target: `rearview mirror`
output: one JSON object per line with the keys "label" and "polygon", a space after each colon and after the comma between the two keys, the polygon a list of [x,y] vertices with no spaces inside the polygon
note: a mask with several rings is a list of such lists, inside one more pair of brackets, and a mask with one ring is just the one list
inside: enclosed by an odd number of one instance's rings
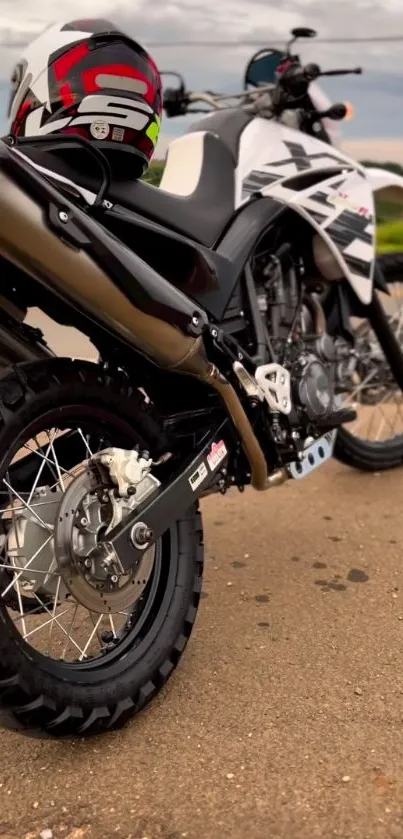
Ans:
{"label": "rearview mirror", "polygon": [[159,72],[162,78],[167,76],[175,79],[179,82],[177,90],[184,91],[185,89],[185,82],[183,76],[179,73],[175,71],[167,71],[163,70]]}
{"label": "rearview mirror", "polygon": [[250,61],[246,68],[244,80],[244,88],[248,89],[251,87],[258,87],[266,85],[275,84],[276,80],[276,73],[279,66],[286,58],[286,54],[278,50],[266,48],[255,54]]}
{"label": "rearview mirror", "polygon": [[312,38],[316,37],[317,33],[316,31],[310,28],[304,27],[299,27],[292,29],[291,34],[295,40],[302,38]]}

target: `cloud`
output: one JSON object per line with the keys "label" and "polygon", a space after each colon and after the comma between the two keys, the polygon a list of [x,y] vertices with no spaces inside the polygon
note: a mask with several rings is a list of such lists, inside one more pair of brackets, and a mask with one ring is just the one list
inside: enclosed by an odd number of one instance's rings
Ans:
{"label": "cloud", "polygon": [[[259,40],[264,44],[265,39],[283,41],[292,26],[307,25],[317,28],[322,37],[342,37],[346,34],[362,37],[374,35],[378,36],[403,33],[403,3],[399,0],[338,0],[337,4],[321,0],[240,0],[169,0],[122,0],[114,4],[109,0],[86,0],[84,11],[86,17],[107,15],[136,37],[147,41],[210,40]],[[55,19],[55,0],[18,0],[2,0],[0,15],[0,46],[4,46],[0,60],[0,75],[18,54],[19,45],[41,31],[44,25]],[[370,67],[375,62],[384,70],[403,69],[403,44],[347,45],[310,45],[301,47],[302,54],[310,58],[314,56],[329,63],[361,60]],[[236,68],[241,60],[250,52],[250,48],[224,49],[154,49],[157,60],[181,62],[186,67],[194,63],[201,67],[208,67],[213,61],[217,69]],[[65,19],[83,16],[83,0],[63,0],[63,15]]]}
{"label": "cloud", "polygon": [[[240,44],[247,40],[284,42],[291,28],[300,24],[315,27],[322,38],[337,38],[347,34],[359,37],[403,34],[403,0],[340,0],[336,3],[312,0],[219,0],[152,0],[85,0],[63,0],[63,19],[68,20],[77,17],[106,16],[137,39],[146,43],[182,41],[239,41],[240,45],[229,49],[221,47],[152,47],[151,51],[161,69],[174,69],[183,72],[190,88],[210,88],[233,92],[240,87],[244,67],[255,48]],[[367,72],[363,77],[341,79],[325,85],[334,99],[353,99],[358,116],[345,128],[348,136],[398,136],[403,134],[403,117],[401,113],[401,75],[403,71],[403,43],[343,44],[324,45],[313,41],[300,44],[298,49],[304,61],[315,61],[328,68],[361,64]],[[2,0],[0,14],[0,111],[1,107],[1,82],[8,79],[11,67],[22,51],[21,45],[30,40],[55,18],[55,0]],[[164,122],[167,134],[178,133],[185,128],[186,122],[177,120],[170,123]]]}

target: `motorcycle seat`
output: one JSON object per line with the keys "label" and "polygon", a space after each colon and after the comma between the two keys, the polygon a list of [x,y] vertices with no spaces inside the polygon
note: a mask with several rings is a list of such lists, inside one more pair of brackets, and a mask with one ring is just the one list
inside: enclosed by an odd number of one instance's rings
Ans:
{"label": "motorcycle seat", "polygon": [[233,156],[235,168],[238,164],[239,150],[241,135],[248,124],[252,121],[253,117],[238,109],[229,108],[209,113],[196,121],[189,129],[189,133],[197,131],[206,131],[215,134],[228,149]]}
{"label": "motorcycle seat", "polygon": [[228,147],[214,133],[202,131],[190,133],[173,141],[168,150],[166,166],[160,188],[141,181],[114,181],[108,194],[109,200],[155,221],[198,243],[211,247],[224,231],[235,210],[235,160]]}
{"label": "motorcycle seat", "polygon": [[[235,175],[238,159],[239,142],[243,130],[251,119],[240,110],[225,109],[207,115],[196,122],[186,134],[172,141],[168,149],[166,163],[160,187],[153,186],[144,181],[127,178],[112,181],[106,198],[112,203],[142,215],[206,247],[212,247],[223,233],[235,211]],[[85,189],[97,193],[99,188],[99,168],[91,169],[88,152],[80,152],[81,157],[74,158],[68,150],[52,142],[49,135],[49,146],[35,144],[35,138],[21,150],[34,164],[55,172]]]}
{"label": "motorcycle seat", "polygon": [[129,209],[140,213],[185,236],[210,248],[223,233],[235,210],[235,173],[238,161],[240,136],[252,117],[237,109],[224,109],[207,115],[196,121],[185,135],[171,142],[160,187],[156,188],[142,181],[115,182],[110,192],[111,201],[116,201]]}

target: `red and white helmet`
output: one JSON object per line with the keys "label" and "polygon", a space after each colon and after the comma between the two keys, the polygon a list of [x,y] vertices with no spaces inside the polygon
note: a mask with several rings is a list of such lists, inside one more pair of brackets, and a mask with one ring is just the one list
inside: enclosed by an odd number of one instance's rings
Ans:
{"label": "red and white helmet", "polygon": [[[9,105],[10,131],[14,136],[33,137],[56,134],[79,135],[92,142],[108,156],[113,166],[117,159],[130,177],[141,175],[148,165],[158,140],[162,111],[162,85],[158,69],[147,51],[108,21],[98,19],[94,20],[80,20],[50,26],[30,44],[14,69]],[[126,153],[134,156],[129,160]]]}

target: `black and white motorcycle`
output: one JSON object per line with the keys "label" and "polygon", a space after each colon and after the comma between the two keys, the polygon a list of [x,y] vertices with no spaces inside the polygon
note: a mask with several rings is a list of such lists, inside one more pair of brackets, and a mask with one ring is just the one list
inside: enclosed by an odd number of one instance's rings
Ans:
{"label": "black and white motorcycle", "polygon": [[[403,388],[403,354],[378,296],[385,283],[374,259],[374,195],[366,171],[338,150],[281,124],[277,118],[295,92],[309,86],[313,68],[301,69],[279,84],[275,115],[243,93],[238,106],[203,118],[188,134],[171,143],[161,189],[139,181],[111,182],[102,152],[82,142],[102,172],[102,183],[65,162],[63,175],[56,175],[51,161],[60,141],[57,136],[0,142],[0,241],[2,296],[41,309],[58,322],[79,328],[99,351],[99,365],[59,358],[19,365],[0,378],[0,471],[2,546],[0,577],[0,697],[23,721],[56,733],[92,733],[120,725],[158,693],[180,660],[195,621],[203,571],[202,523],[197,503],[204,494],[251,486],[260,492],[307,476],[333,456],[337,429],[356,418],[356,411],[342,400],[354,376],[360,383],[365,375],[355,344],[354,317],[368,323],[379,344],[380,365],[388,367],[390,380]],[[403,434],[370,443],[345,434],[344,458],[364,468],[369,459],[391,467],[403,462]]]}
{"label": "black and white motorcycle", "polygon": [[[289,204],[303,217],[307,218],[308,201],[318,201],[317,189],[305,190],[306,179],[293,181],[300,174],[314,170],[331,170],[333,162],[347,160],[340,149],[340,134],[337,127],[352,107],[343,102],[332,104],[317,82],[318,77],[361,74],[361,68],[322,71],[314,63],[303,69],[299,57],[290,50],[298,38],[313,38],[317,32],[306,28],[299,28],[292,31],[292,38],[284,51],[269,48],[260,50],[249,60],[244,77],[244,92],[236,95],[225,95],[208,92],[187,92],[183,77],[178,73],[165,73],[178,78],[179,86],[166,89],[164,105],[168,118],[192,113],[206,113],[206,108],[213,111],[194,127],[214,131],[216,124],[223,125],[225,120],[236,125],[236,117],[229,117],[229,110],[238,108],[243,115],[254,114],[266,120],[242,133],[238,163],[237,199],[240,206],[249,195],[261,192]],[[350,326],[351,360],[339,367],[338,388],[358,412],[357,421],[339,432],[334,454],[343,462],[367,471],[387,469],[401,462],[397,453],[401,445],[399,430],[400,395],[375,335],[363,321],[355,319],[356,336]],[[347,237],[338,230],[337,253],[344,252],[348,266],[350,256],[349,282],[354,285],[351,269],[357,257],[375,258],[376,223],[373,199],[381,198],[403,204],[403,177],[384,169],[354,165],[352,171],[361,172],[353,191],[345,189],[346,181],[337,177],[330,187],[334,192],[320,197],[322,222],[321,229],[329,233],[353,213],[358,217],[349,226]],[[377,259],[376,276],[383,276],[383,291],[391,297],[385,304],[390,324],[399,342],[403,344],[403,310],[402,306],[403,254],[389,254]],[[276,276],[278,299],[291,308],[290,296],[294,290],[288,276],[276,270],[272,262],[272,274]],[[161,188],[176,191],[171,168],[162,177]],[[322,239],[314,237],[315,259],[323,253]],[[325,294],[328,321],[332,320],[328,290]],[[362,302],[366,302],[362,282],[358,277],[361,291],[356,288]],[[292,143],[286,131],[287,127],[294,130]],[[309,213],[311,220],[319,220],[311,203],[313,213]],[[357,224],[363,234],[354,239]],[[333,147],[325,152],[323,143]],[[271,277],[272,294],[276,284]],[[364,221],[371,216],[371,226]],[[177,140],[173,148],[180,150]]]}
{"label": "black and white motorcycle", "polygon": [[[296,107],[282,113],[280,117],[281,121],[310,136],[314,136],[336,147],[341,147],[342,135],[339,128],[340,122],[354,118],[354,106],[348,102],[333,103],[317,81],[312,81],[306,93]],[[300,66],[300,58],[292,49],[296,41],[302,38],[316,38],[316,31],[309,28],[297,28],[292,31],[292,37],[284,49],[264,48],[255,53],[247,64],[244,75],[244,86],[246,90],[258,92],[258,88],[272,84],[273,91],[278,81],[278,75],[287,68]],[[402,301],[403,263],[403,250],[394,250],[378,256],[377,258],[387,284],[391,298],[388,305],[392,326],[400,331]],[[403,176],[378,166],[366,166],[366,173],[373,190],[376,207],[378,201],[385,201],[396,208],[396,215],[400,212],[403,204]],[[355,68],[353,74],[361,74],[361,68]],[[330,76],[335,74],[330,70]],[[401,341],[403,336],[398,335]]]}

